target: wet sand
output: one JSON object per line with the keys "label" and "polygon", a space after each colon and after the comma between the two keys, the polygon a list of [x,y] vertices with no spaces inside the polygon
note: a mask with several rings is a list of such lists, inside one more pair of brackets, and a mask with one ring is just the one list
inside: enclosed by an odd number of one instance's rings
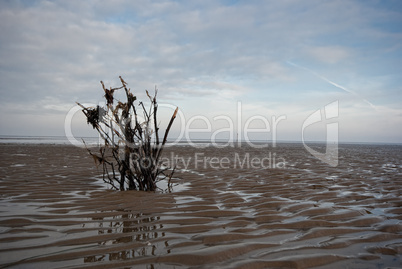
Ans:
{"label": "wet sand", "polygon": [[[179,146],[167,149],[165,153],[167,160],[176,158],[178,168],[175,174],[173,191],[150,193],[130,191],[122,192],[109,190],[102,181],[101,174],[85,150],[71,146],[0,144],[0,268],[312,268],[373,268],[402,267],[402,146],[378,145],[341,145],[339,151],[339,166],[331,167],[314,158],[299,144],[279,144],[276,148],[254,149],[249,147],[217,149],[213,148],[197,149],[187,146]],[[223,168],[215,169],[217,163],[223,161]],[[266,158],[263,167],[257,161]],[[254,167],[246,167],[254,159]]]}

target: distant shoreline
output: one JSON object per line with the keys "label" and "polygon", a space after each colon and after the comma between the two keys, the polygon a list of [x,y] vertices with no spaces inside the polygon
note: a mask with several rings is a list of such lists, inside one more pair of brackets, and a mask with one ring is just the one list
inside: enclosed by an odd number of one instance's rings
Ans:
{"label": "distant shoreline", "polygon": [[[3,144],[5,143],[10,144],[53,144],[72,145],[68,138],[64,136],[28,136],[6,135],[0,135],[0,143]],[[357,142],[341,141],[338,145],[349,145],[347,144],[356,145],[395,145],[402,146],[402,143],[390,142]],[[99,140],[99,137],[77,137],[76,140],[80,141],[84,140],[87,144],[91,145],[98,144]],[[301,144],[303,141],[285,140],[277,140],[275,144]],[[249,141],[254,144],[261,144],[266,143],[270,145],[267,147],[272,147],[272,140],[268,140],[264,141],[261,140]],[[191,141],[192,144],[199,144],[212,143],[208,140],[196,139]],[[231,143],[236,144],[239,143],[235,141],[231,142],[224,140],[219,140],[214,143],[221,144],[227,144]],[[325,141],[306,141],[306,144],[325,144]],[[191,144],[186,141],[180,141],[176,143],[179,145]],[[247,141],[241,141],[242,144],[247,144]],[[168,144],[174,142],[172,141],[168,141]]]}

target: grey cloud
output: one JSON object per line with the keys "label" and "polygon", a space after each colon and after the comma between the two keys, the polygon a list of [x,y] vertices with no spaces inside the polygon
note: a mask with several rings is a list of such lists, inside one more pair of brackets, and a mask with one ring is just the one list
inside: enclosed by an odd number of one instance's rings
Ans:
{"label": "grey cloud", "polygon": [[[274,85],[300,79],[286,64],[286,60],[312,61],[312,48],[338,48],[338,54],[326,59],[326,53],[332,53],[328,50],[314,51],[314,57],[324,63],[334,65],[333,73],[348,73],[352,67],[342,66],[340,59],[346,55],[349,60],[359,56],[348,47],[354,46],[349,39],[354,35],[364,42],[379,39],[379,32],[369,24],[373,18],[383,18],[392,11],[382,10],[353,1],[276,1],[242,2],[236,5],[227,5],[214,1],[37,1],[33,2],[0,2],[0,57],[1,103],[15,104],[27,108],[31,106],[49,112],[62,110],[78,101],[98,101],[102,94],[99,80],[104,80],[108,86],[119,86],[118,76],[122,75],[133,89],[140,94],[145,89],[153,88],[155,84],[169,91],[160,91],[161,98],[180,101],[193,96],[201,97],[212,96],[221,91],[240,98],[258,85]],[[396,40],[396,35],[388,32],[387,39]],[[51,106],[43,106],[43,99],[52,102]]]}

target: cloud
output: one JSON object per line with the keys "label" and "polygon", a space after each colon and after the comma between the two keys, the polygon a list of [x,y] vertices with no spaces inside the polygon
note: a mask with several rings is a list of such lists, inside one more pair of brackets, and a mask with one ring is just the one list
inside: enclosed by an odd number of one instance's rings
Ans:
{"label": "cloud", "polygon": [[[380,79],[379,70],[386,72],[396,66],[401,53],[396,43],[401,40],[399,30],[388,31],[387,22],[398,23],[400,12],[387,8],[379,8],[373,4],[363,4],[357,1],[273,1],[225,3],[216,1],[191,2],[163,1],[83,1],[64,1],[0,2],[0,14],[2,21],[0,28],[0,88],[2,111],[6,116],[9,108],[15,107],[28,113],[34,109],[39,116],[53,113],[60,115],[77,101],[97,103],[103,95],[99,81],[103,80],[107,86],[119,86],[118,75],[123,76],[133,91],[141,97],[144,89],[153,89],[157,84],[160,99],[190,109],[192,114],[205,112],[203,107],[198,107],[197,103],[209,103],[210,111],[223,111],[239,100],[252,104],[274,104],[277,110],[305,111],[316,105],[317,100],[326,100],[333,87],[358,94],[371,102],[371,95],[362,94],[354,81],[373,81],[380,96],[390,89],[397,93],[402,89],[395,84],[401,77],[397,74],[386,80]],[[285,62],[289,60],[317,71],[315,77],[305,78]],[[400,105],[394,98],[381,98],[382,105],[392,102],[394,107]],[[311,99],[298,107],[297,100],[307,100],[306,95]],[[378,26],[377,22],[383,22],[385,26]],[[4,122],[3,130],[8,128]]]}
{"label": "cloud", "polygon": [[326,47],[310,47],[307,49],[307,54],[311,55],[313,58],[321,62],[329,64],[335,64],[340,62],[346,59],[351,56],[347,49],[340,47],[324,46]]}
{"label": "cloud", "polygon": [[366,103],[372,108],[376,110],[377,110],[376,106],[366,99],[360,96],[355,92],[339,84],[334,82],[310,69],[303,66],[301,66],[289,61],[287,61],[287,63],[295,67],[303,69],[309,72],[320,79],[339,89],[340,89],[350,94],[354,95],[365,102]]}

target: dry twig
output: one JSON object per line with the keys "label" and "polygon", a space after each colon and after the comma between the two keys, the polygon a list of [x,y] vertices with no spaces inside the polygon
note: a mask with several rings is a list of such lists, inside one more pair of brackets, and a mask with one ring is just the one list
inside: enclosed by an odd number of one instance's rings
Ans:
{"label": "dry twig", "polygon": [[[151,102],[149,109],[147,110],[143,102],[139,102],[137,106],[135,104],[136,98],[131,92],[123,78],[119,77],[122,84],[122,87],[107,89],[102,81],[100,82],[105,93],[104,97],[107,105],[106,109],[99,106],[95,108],[85,107],[78,103],[82,108],[83,112],[87,118],[87,123],[97,130],[105,145],[100,148],[99,153],[94,153],[91,149],[87,149],[89,153],[94,159],[97,165],[102,165],[103,169],[103,180],[114,188],[122,190],[133,189],[152,191],[156,190],[156,182],[163,176],[169,179],[169,186],[174,170],[170,170],[170,175],[165,173],[170,169],[161,169],[159,161],[170,130],[178,111],[178,107],[174,112],[166,129],[161,144],[159,138],[159,129],[157,121],[157,116],[158,106],[156,98],[157,92],[156,88],[154,96],[151,96],[147,90],[146,93]],[[126,96],[126,102],[119,101],[114,106],[114,92],[124,88]],[[138,112],[142,112],[144,118],[144,122],[139,122]],[[118,175],[115,173],[117,168]]]}

